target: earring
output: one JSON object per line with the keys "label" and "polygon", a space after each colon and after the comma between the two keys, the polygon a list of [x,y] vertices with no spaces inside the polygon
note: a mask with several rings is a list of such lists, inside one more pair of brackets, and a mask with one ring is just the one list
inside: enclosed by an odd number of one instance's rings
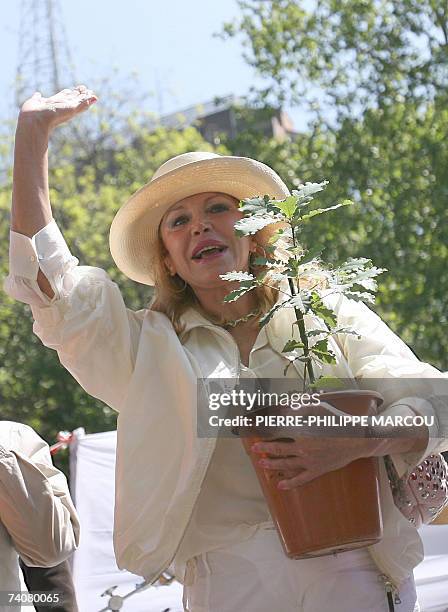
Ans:
{"label": "earring", "polygon": [[252,250],[251,251],[250,259],[252,260],[261,255],[262,257],[266,259],[267,255],[265,250],[260,244],[256,244],[254,249]]}
{"label": "earring", "polygon": [[[183,283],[183,286],[175,291],[176,293],[180,293],[184,292],[187,287],[188,284],[187,283],[184,279],[181,279]],[[179,279],[182,277],[180,277],[176,274],[173,275],[173,279],[176,275]]]}
{"label": "earring", "polygon": [[176,272],[166,263],[164,263],[166,270],[171,277],[175,276]]}

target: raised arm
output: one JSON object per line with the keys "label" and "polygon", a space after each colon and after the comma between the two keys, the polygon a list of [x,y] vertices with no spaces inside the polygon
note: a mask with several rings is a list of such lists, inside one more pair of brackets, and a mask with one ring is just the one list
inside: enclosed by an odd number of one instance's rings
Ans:
{"label": "raised arm", "polygon": [[[50,136],[55,127],[70,120],[75,116],[84,111],[97,100],[96,96],[83,85],[70,89],[65,89],[51,97],[45,99],[38,91],[22,105],[18,120],[15,142],[11,226],[13,231],[32,237],[52,220],[48,181],[48,145]],[[45,275],[39,270],[37,281],[40,288],[51,299],[54,293]]]}
{"label": "raised arm", "polygon": [[126,307],[119,288],[103,269],[81,264],[71,253],[52,216],[49,198],[47,146],[53,129],[85,110],[97,99],[86,87],[80,86],[71,90],[64,90],[47,99],[37,93],[25,102],[20,112],[16,136],[9,274],[4,281],[4,290],[9,296],[30,306],[34,319],[33,330],[44,345],[57,351],[60,361],[88,393],[119,411],[123,405],[133,373],[145,311],[134,312]]}

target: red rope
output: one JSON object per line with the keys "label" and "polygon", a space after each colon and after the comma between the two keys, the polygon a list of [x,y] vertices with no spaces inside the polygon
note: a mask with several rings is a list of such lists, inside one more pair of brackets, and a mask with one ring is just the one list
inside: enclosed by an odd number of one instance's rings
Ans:
{"label": "red rope", "polygon": [[51,455],[55,454],[59,451],[67,448],[70,443],[72,442],[73,438],[73,433],[66,431],[60,431],[57,435],[57,442],[50,447],[50,451]]}

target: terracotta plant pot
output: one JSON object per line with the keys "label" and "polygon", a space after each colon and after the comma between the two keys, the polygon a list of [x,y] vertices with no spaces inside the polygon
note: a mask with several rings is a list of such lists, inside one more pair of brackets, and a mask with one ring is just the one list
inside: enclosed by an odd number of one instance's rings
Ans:
{"label": "terracotta plant pot", "polygon": [[[253,436],[250,428],[239,428],[243,443],[252,461],[286,554],[290,558],[298,559],[321,556],[373,545],[382,538],[382,521],[379,498],[379,467],[377,458],[364,458],[357,460],[342,468],[328,473],[306,484],[291,490],[281,490],[277,488],[278,482],[284,479],[284,472],[262,469],[257,463],[261,456],[249,450],[254,443],[263,439],[254,428]],[[382,396],[374,391],[355,391],[322,392],[319,399],[350,415],[374,415],[382,401]],[[288,414],[298,414],[292,411]]]}

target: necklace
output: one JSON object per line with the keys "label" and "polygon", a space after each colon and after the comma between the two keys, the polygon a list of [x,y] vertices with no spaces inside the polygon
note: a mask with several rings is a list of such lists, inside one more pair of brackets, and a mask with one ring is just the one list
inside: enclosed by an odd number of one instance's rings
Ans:
{"label": "necklace", "polygon": [[246,322],[251,318],[256,316],[260,314],[260,312],[258,308],[244,316],[239,318],[235,320],[231,320],[227,321],[222,324],[224,328],[230,327],[234,327],[241,323]]}

